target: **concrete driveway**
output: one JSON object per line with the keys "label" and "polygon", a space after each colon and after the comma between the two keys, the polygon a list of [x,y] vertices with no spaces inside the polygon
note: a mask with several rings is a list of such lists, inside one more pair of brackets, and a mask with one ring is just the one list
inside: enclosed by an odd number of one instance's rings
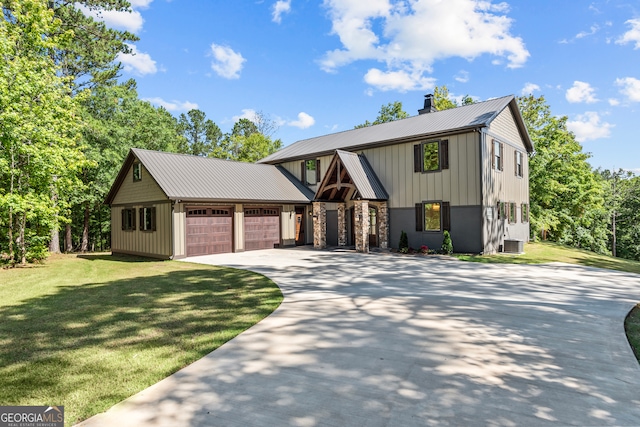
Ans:
{"label": "concrete driveway", "polygon": [[283,304],[269,317],[204,358],[104,413],[86,421],[82,426],[392,426],[469,425],[488,426],[590,425],[640,426],[640,368],[626,341],[623,323],[626,314],[640,298],[640,276],[563,264],[535,266],[471,264],[437,257],[422,258],[388,255],[282,249],[190,258],[191,262],[234,266],[263,273],[279,284],[285,296]]}

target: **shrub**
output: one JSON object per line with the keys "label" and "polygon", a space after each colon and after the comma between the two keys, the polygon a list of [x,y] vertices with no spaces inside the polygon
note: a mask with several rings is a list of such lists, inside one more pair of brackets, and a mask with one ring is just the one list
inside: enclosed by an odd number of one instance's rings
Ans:
{"label": "shrub", "polygon": [[[402,253],[403,248],[404,249],[407,251],[408,251],[409,246],[408,243],[408,238],[407,233],[403,230],[402,229],[399,244],[399,249]],[[403,252],[403,253],[407,253],[408,252]]]}
{"label": "shrub", "polygon": [[422,245],[420,249],[420,251],[422,254],[426,254],[429,253],[429,249],[426,245]]}
{"label": "shrub", "polygon": [[449,254],[449,255],[453,253],[453,246],[450,234],[446,229],[444,233],[443,241],[441,249],[444,254]]}

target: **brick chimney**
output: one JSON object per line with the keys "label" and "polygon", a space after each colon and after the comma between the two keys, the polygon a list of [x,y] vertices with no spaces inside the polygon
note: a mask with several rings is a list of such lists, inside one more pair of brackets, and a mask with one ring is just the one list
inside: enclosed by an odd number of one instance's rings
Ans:
{"label": "brick chimney", "polygon": [[418,109],[419,114],[425,114],[435,112],[438,110],[435,106],[435,102],[434,95],[432,94],[426,94],[425,97],[424,104],[424,108],[419,110]]}

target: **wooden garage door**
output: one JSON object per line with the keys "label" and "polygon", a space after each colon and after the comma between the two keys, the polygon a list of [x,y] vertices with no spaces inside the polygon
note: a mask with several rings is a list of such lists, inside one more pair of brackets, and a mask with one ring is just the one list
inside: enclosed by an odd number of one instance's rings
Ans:
{"label": "wooden garage door", "polygon": [[186,236],[187,256],[193,256],[232,252],[232,208],[205,207],[187,208],[186,229]]}
{"label": "wooden garage door", "polygon": [[246,208],[244,212],[245,246],[245,250],[271,249],[280,243],[280,220],[279,209],[275,208]]}

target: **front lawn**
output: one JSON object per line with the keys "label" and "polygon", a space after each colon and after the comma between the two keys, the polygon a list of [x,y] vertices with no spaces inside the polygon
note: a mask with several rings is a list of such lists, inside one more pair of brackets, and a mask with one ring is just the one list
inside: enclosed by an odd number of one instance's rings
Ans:
{"label": "front lawn", "polygon": [[484,255],[455,255],[459,259],[465,261],[488,263],[538,264],[540,263],[561,262],[622,271],[640,274],[640,262],[603,255],[550,242],[525,243],[524,249],[525,253],[520,255],[506,254]]}
{"label": "front lawn", "polygon": [[0,271],[0,405],[65,405],[65,424],[71,425],[105,410],[204,356],[270,314],[282,302],[282,294],[275,284],[263,276],[246,271],[169,261],[158,261],[100,254],[83,256],[67,255],[52,256],[44,265]]}

